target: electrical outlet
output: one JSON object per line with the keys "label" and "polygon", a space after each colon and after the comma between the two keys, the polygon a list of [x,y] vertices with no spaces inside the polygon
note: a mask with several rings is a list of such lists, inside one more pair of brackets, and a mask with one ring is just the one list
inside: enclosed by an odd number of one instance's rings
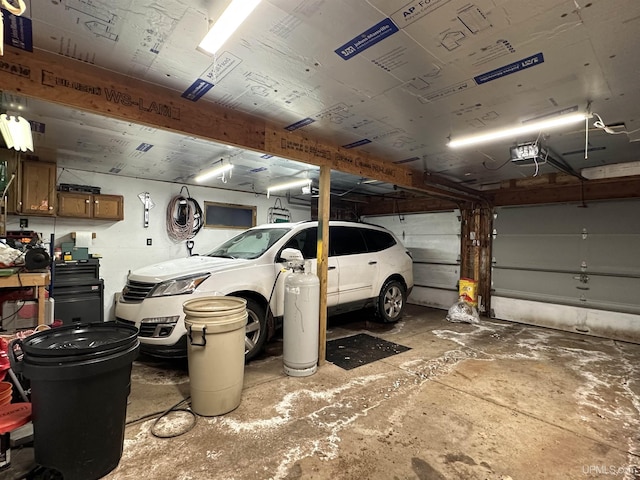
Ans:
{"label": "electrical outlet", "polygon": [[147,246],[151,246],[152,244],[152,240],[151,238],[147,238],[146,242],[147,244]]}
{"label": "electrical outlet", "polygon": [[28,219],[24,218],[20,218],[19,223],[19,225],[21,229],[28,228]]}

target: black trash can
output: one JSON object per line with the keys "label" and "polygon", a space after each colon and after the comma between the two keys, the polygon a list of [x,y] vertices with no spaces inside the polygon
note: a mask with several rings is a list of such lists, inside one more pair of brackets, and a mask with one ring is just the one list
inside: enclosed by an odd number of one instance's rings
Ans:
{"label": "black trash can", "polygon": [[[12,368],[30,380],[35,462],[41,466],[59,471],[65,480],[91,480],[101,478],[117,466],[122,455],[127,401],[130,390],[131,368],[140,348],[136,328],[132,326],[107,322],[64,326],[40,332],[21,340],[12,340],[9,351]],[[21,360],[15,354],[21,350]]]}

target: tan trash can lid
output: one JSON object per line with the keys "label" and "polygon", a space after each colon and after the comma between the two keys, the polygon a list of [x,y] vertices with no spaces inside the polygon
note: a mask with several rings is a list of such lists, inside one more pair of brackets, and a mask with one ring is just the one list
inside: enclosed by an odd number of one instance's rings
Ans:
{"label": "tan trash can lid", "polygon": [[196,331],[201,331],[206,327],[207,334],[212,333],[221,333],[234,330],[245,327],[247,322],[246,300],[238,297],[224,296],[210,296],[189,300],[183,303],[183,310],[185,314],[185,326]]}

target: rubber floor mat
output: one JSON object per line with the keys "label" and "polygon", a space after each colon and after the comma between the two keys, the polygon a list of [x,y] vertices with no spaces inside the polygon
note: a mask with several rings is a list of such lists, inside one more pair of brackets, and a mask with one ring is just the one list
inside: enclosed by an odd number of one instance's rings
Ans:
{"label": "rubber floor mat", "polygon": [[333,340],[327,342],[326,360],[346,370],[348,370],[410,350],[410,348],[367,334],[362,333]]}

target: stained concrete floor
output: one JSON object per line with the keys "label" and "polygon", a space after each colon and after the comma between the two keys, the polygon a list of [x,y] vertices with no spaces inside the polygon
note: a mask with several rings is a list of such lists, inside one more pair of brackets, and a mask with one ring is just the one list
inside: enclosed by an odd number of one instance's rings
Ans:
{"label": "stained concrete floor", "polygon": [[[242,399],[238,409],[219,417],[199,417],[194,428],[176,438],[160,439],[149,433],[153,420],[132,423],[126,429],[124,451],[119,466],[104,478],[114,480],[150,478],[184,480],[207,479],[404,479],[439,480],[448,479],[511,480],[611,478],[625,480],[640,479],[640,345],[487,319],[477,324],[452,323],[445,321],[445,311],[410,305],[402,321],[392,326],[371,321],[371,311],[330,319],[328,335],[332,339],[363,332],[412,348],[407,351],[348,371],[327,362],[313,376],[298,378],[283,374],[281,340],[271,341],[264,356],[246,365]],[[142,357],[134,363],[127,421],[133,421],[150,413],[162,411],[189,395],[189,375],[183,362],[165,363]],[[160,426],[165,433],[178,433],[191,419],[179,413],[165,419]]]}

